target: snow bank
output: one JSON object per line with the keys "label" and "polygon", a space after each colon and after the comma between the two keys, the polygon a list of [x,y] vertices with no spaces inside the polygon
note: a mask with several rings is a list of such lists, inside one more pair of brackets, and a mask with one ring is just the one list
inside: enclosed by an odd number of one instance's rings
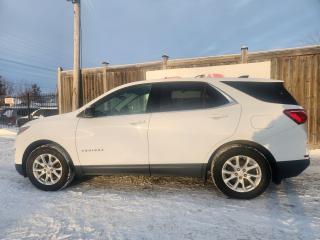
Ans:
{"label": "snow bank", "polygon": [[15,138],[16,134],[17,134],[17,130],[15,129],[0,128],[0,137],[11,138]]}

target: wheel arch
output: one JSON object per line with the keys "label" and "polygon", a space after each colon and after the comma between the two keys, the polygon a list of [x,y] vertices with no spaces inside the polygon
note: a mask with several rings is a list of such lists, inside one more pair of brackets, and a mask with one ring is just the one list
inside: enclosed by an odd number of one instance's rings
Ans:
{"label": "wheel arch", "polygon": [[63,151],[64,155],[65,153],[67,157],[70,162],[70,165],[73,169],[74,167],[73,162],[68,152],[59,144],[53,141],[44,139],[42,140],[38,140],[30,144],[25,150],[23,154],[22,161],[22,172],[25,177],[27,177],[26,169],[26,165],[28,158],[33,151],[39,147],[50,144],[52,144],[54,145]]}
{"label": "wheel arch", "polygon": [[237,145],[247,146],[250,147],[254,148],[260,152],[266,159],[268,162],[271,169],[272,179],[273,182],[277,184],[281,182],[281,180],[278,175],[277,168],[276,160],[275,159],[271,152],[266,148],[260,144],[252,141],[246,140],[236,140],[224,144],[217,148],[212,154],[208,162],[206,169],[205,175],[205,179],[207,179],[207,174],[211,166],[211,164],[215,156],[220,153],[223,149],[228,148],[228,146]]}

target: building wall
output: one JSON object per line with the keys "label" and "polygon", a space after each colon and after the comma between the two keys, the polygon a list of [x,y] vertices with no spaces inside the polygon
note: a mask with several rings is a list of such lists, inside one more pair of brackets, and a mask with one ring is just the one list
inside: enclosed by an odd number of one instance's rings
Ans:
{"label": "building wall", "polygon": [[160,70],[146,71],[146,80],[153,79],[159,79],[177,77],[186,78],[190,78],[202,75],[206,76],[210,75],[214,77],[214,76],[221,77],[236,77],[247,75],[253,78],[265,78],[269,79],[271,72],[271,61],[265,61],[263,62],[247,63],[227,65],[211,66],[204,67],[182,68],[166,69]]}

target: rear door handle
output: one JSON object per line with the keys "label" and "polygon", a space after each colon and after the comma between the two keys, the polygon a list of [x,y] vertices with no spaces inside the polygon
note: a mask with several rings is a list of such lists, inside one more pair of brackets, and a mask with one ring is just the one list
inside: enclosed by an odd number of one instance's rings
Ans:
{"label": "rear door handle", "polygon": [[228,116],[229,115],[221,114],[217,114],[215,115],[211,115],[210,118],[214,120],[218,120],[223,118],[227,118]]}
{"label": "rear door handle", "polygon": [[130,125],[136,126],[141,125],[146,123],[146,120],[139,120],[141,121],[130,122]]}

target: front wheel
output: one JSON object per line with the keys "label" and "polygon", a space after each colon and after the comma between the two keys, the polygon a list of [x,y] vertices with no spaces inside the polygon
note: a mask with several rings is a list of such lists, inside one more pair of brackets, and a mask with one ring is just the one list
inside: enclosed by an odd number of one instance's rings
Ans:
{"label": "front wheel", "polygon": [[257,197],[264,192],[270,183],[271,173],[267,159],[257,150],[250,147],[240,145],[236,145],[222,151],[214,158],[211,165],[211,174],[214,182],[220,191],[231,198],[244,199],[249,199]]}
{"label": "front wheel", "polygon": [[36,148],[30,155],[27,161],[27,167],[26,165],[27,174],[32,184],[38,188],[45,191],[54,191],[59,190],[65,187],[72,181],[73,177],[73,172],[70,166],[66,155],[63,150],[53,144],[49,144]]}

